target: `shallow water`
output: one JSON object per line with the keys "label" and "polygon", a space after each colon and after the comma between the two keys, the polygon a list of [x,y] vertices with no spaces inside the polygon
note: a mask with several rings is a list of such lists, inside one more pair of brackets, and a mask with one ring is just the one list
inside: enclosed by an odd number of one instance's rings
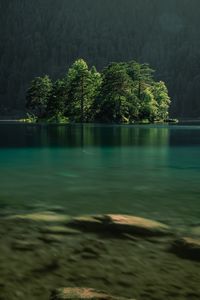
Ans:
{"label": "shallow water", "polygon": [[32,210],[53,208],[62,209],[68,214],[73,215],[91,213],[108,213],[106,212],[135,214],[182,226],[192,225],[199,222],[200,206],[199,200],[200,196],[200,125],[180,125],[164,126],[160,125],[154,126],[131,126],[79,125],[57,126],[13,124],[0,124],[0,205],[2,214]]}
{"label": "shallow water", "polygon": [[[200,237],[200,224],[199,220],[200,210],[199,196],[200,192],[199,180],[200,176],[200,127],[197,123],[193,125],[155,126],[113,126],[93,125],[43,126],[1,123],[0,128],[0,233],[1,240],[0,253],[0,300],[48,300],[53,289],[60,287],[75,287],[83,286],[103,290],[114,295],[140,300],[192,299],[196,300],[200,299],[199,274],[199,262],[177,256],[170,250],[176,236],[184,236],[187,231],[188,236]],[[67,223],[68,215],[108,213],[110,212],[131,214],[156,219],[171,225],[172,235],[162,238],[145,238],[135,235],[122,238],[109,233],[85,232],[83,228],[76,232],[70,232]],[[46,215],[43,211],[49,211]]]}

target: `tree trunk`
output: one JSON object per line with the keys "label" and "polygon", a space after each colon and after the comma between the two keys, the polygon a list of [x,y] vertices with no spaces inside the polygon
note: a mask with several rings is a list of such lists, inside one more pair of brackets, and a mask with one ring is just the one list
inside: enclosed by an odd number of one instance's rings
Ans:
{"label": "tree trunk", "polygon": [[84,123],[84,90],[83,81],[83,77],[82,75],[81,86],[81,123]]}

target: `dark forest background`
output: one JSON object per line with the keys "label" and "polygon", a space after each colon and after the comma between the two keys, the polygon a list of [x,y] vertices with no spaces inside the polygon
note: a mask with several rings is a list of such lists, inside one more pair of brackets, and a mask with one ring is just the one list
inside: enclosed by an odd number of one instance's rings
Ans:
{"label": "dark forest background", "polygon": [[82,58],[88,61],[91,65],[95,64],[99,70],[112,61],[136,60],[142,63],[147,62],[156,70],[156,77],[166,82],[172,101],[171,112],[172,116],[185,117],[200,117],[200,0],[194,0],[67,0],[0,0],[0,106],[2,111],[4,107],[14,110],[24,110],[25,93],[29,84],[33,77],[48,74],[54,79],[64,75],[73,61],[78,58]]}

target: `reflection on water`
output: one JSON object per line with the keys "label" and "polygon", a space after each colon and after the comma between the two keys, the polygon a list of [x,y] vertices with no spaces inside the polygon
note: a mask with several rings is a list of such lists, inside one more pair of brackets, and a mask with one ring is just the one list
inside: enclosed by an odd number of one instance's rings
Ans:
{"label": "reflection on water", "polygon": [[180,223],[190,223],[196,220],[200,214],[199,195],[200,191],[199,180],[200,163],[199,159],[200,151],[200,126],[126,126],[83,125],[54,126],[16,125],[0,124],[0,205],[8,210],[23,210],[32,209],[39,206],[45,209],[54,205],[61,206],[69,214],[114,212],[123,213],[131,213],[171,222]]}
{"label": "reflection on water", "polygon": [[119,147],[120,146],[131,146],[135,145],[142,146],[152,146],[167,145],[169,142],[169,136],[170,132],[168,127],[126,126],[80,125],[56,126],[47,126],[43,125],[39,126],[29,125],[5,125],[0,124],[0,147],[55,147],[64,147],[105,146]]}

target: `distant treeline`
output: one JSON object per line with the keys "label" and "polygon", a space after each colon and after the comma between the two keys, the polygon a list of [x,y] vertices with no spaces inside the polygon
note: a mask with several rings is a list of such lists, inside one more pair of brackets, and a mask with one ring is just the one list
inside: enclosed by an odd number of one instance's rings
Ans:
{"label": "distant treeline", "polygon": [[26,105],[29,112],[29,118],[34,121],[45,119],[54,122],[94,122],[133,123],[139,121],[146,122],[165,121],[168,117],[168,113],[170,102],[167,89],[163,81],[155,82],[153,75],[154,71],[150,68],[148,64],[140,64],[135,61],[116,63],[110,63],[100,74],[95,67],[89,68],[87,63],[82,59],[78,59],[72,65],[64,77],[53,82],[49,76],[37,77],[32,81],[27,93],[27,101]]}
{"label": "distant treeline", "polygon": [[22,0],[14,0],[10,1],[0,0],[0,113],[7,109],[25,110],[25,92],[32,78],[48,74],[54,79],[65,76],[66,66],[69,67],[77,57],[83,57],[91,66],[95,64],[100,71],[111,61],[128,61],[134,58],[141,63],[148,62],[157,70],[155,77],[160,78],[167,84],[170,96],[174,100],[169,110],[173,116],[200,117],[200,103],[199,99],[200,91],[200,28],[199,23],[200,1],[196,0],[86,0],[36,0],[32,1]]}

